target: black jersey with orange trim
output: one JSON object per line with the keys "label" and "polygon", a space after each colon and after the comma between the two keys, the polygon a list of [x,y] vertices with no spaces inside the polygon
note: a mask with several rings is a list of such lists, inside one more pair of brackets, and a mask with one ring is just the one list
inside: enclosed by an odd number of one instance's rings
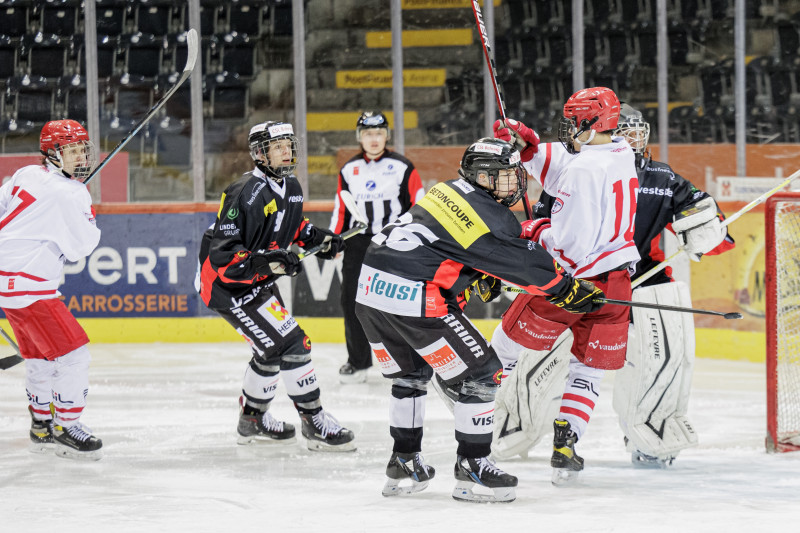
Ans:
{"label": "black jersey with orange trim", "polygon": [[314,228],[303,215],[303,205],[304,197],[301,185],[294,176],[285,179],[279,184],[268,178],[259,169],[254,169],[226,188],[222,196],[216,220],[203,236],[199,256],[201,268],[200,275],[200,296],[210,308],[231,308],[232,298],[239,299],[252,290],[253,286],[273,282],[278,276],[263,276],[256,273],[251,257],[252,252],[288,248],[294,241],[303,246]]}
{"label": "black jersey with orange trim", "polygon": [[[644,157],[637,166],[639,185],[635,222],[634,241],[641,257],[632,280],[653,268],[666,257],[660,246],[661,234],[664,229],[671,230],[673,216],[711,195],[695,187],[692,183],[675,172],[668,164]],[[554,198],[543,192],[538,202],[533,208],[533,218],[549,217]],[[670,267],[642,283],[645,286],[672,281]],[[715,255],[735,247],[734,239],[728,235],[724,241],[706,255]],[[721,212],[717,215],[724,220],[724,216]]]}
{"label": "black jersey with orange trim", "polygon": [[[418,203],[373,238],[365,256],[356,301],[398,315],[435,317],[447,315],[450,309],[459,305],[458,296],[483,273],[491,275],[524,288],[533,294],[556,294],[564,288],[571,279],[545,250],[535,243],[520,237],[521,226],[511,211],[497,202],[487,191],[476,187],[461,178],[434,185]],[[397,310],[392,310],[392,288],[378,280],[376,288],[371,285],[382,276],[409,285],[398,290]],[[420,304],[408,305],[412,295]],[[374,300],[376,293],[383,296],[381,303]],[[420,292],[414,292],[413,286],[419,287]]]}

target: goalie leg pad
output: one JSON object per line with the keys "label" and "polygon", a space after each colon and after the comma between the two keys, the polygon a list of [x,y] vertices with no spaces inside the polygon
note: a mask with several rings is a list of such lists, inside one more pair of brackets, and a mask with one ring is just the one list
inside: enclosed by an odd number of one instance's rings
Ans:
{"label": "goalie leg pad", "polygon": [[494,436],[492,447],[492,455],[498,459],[508,459],[518,455],[525,457],[529,449],[538,443],[543,437],[551,431],[553,421],[558,415],[568,372],[573,337],[571,331],[567,330],[561,334],[551,350],[547,351],[524,350],[517,364],[517,368],[503,381],[496,398]]}
{"label": "goalie leg pad", "polygon": [[[616,372],[613,405],[619,417],[619,423],[627,439],[628,451],[633,452],[634,463],[644,465],[636,458],[644,455],[656,459],[664,467],[683,449],[697,444],[697,435],[686,416],[693,368],[695,345],[693,320],[690,314],[667,312],[634,307],[632,325],[629,332],[627,359],[625,366]],[[692,307],[688,289],[684,283],[674,282],[636,289],[633,293],[633,301]]]}

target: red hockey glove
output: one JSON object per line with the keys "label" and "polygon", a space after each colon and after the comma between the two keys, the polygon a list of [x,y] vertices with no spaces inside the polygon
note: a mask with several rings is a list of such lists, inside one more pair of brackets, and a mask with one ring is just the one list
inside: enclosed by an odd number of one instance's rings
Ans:
{"label": "red hockey glove", "polygon": [[540,241],[541,233],[547,228],[551,227],[551,222],[550,218],[541,218],[539,219],[523,221],[521,224],[522,230],[520,237],[538,242]]}
{"label": "red hockey glove", "polygon": [[516,120],[507,118],[504,125],[501,120],[496,120],[493,126],[494,137],[516,145],[520,151],[521,158],[522,162],[527,162],[531,160],[537,152],[540,140],[535,131]]}

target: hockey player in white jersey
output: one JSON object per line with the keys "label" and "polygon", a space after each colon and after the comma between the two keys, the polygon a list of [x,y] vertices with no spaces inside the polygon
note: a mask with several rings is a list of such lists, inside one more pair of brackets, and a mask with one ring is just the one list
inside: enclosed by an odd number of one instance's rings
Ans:
{"label": "hockey player in white jersey", "polygon": [[59,120],[46,123],[40,137],[41,164],[21,167],[0,190],[0,304],[15,334],[26,368],[26,388],[32,420],[30,433],[31,451],[42,453],[54,448],[57,456],[98,460],[101,456],[102,443],[80,420],[86,401],[90,358],[87,335],[60,299],[58,289],[65,261],[77,261],[89,255],[99,243],[100,231],[96,226],[90,195],[82,182],[90,173],[96,161],[94,148],[85,129],[77,121]]}
{"label": "hockey player in white jersey", "polygon": [[[637,308],[633,310],[625,366],[616,374],[613,403],[634,465],[642,467],[667,467],[681,450],[696,444],[698,438],[686,416],[694,357],[693,322],[690,315]],[[634,281],[665,258],[659,246],[662,230],[673,229],[694,260],[703,255],[716,255],[734,247],[734,242],[720,224],[724,218],[709,195],[699,190],[664,163],[652,160],[647,149],[649,126],[638,110],[623,104],[616,134],[626,138],[636,154],[636,166],[640,183],[634,239],[642,259],[637,265]],[[495,438],[492,455],[500,459],[526,454],[549,430],[549,422],[559,407],[555,399],[566,380],[571,332],[565,332],[549,351],[533,350],[519,321],[506,321],[495,330],[492,342],[504,365],[506,375],[516,368],[503,383],[497,397]],[[687,285],[672,281],[668,269],[648,280],[632,293],[635,301],[691,307]],[[533,171],[544,178],[564,165],[571,156],[563,157],[558,145],[541,145],[533,161]],[[534,218],[548,217],[556,199],[544,192],[534,208]]]}
{"label": "hockey player in white jersey", "polygon": [[[625,139],[615,135],[620,109],[619,100],[613,91],[603,86],[579,90],[566,102],[559,134],[560,144],[546,145],[543,157],[535,158],[539,140],[533,131],[516,121],[508,121],[507,125],[496,124],[496,137],[506,140],[516,137],[526,144],[521,154],[526,169],[539,180],[545,192],[555,197],[550,217],[523,222],[523,235],[540,244],[572,275],[590,280],[612,299],[629,300],[631,296],[630,276],[639,257],[633,238],[638,186],[634,153]],[[573,480],[583,468],[583,459],[575,453],[575,444],[585,432],[599,394],[599,385],[605,370],[616,370],[624,366],[627,338],[629,309],[623,306],[608,305],[593,313],[574,315],[549,305],[538,296],[523,294],[518,296],[503,318],[502,330],[507,333],[519,329],[534,349],[549,351],[564,332],[571,328],[574,337],[570,349],[566,387],[562,392],[557,417],[554,422],[554,448],[550,464],[554,467],[552,482],[557,485]],[[555,172],[547,172],[554,159],[562,163]],[[493,341],[493,345],[503,350],[504,345]],[[500,356],[504,363],[511,358]]]}

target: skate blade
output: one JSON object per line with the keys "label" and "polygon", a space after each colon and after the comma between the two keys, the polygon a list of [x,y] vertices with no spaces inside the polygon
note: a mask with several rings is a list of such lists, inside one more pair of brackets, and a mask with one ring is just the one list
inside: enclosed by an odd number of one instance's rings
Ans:
{"label": "skate blade", "polygon": [[513,502],[516,498],[515,487],[499,487],[491,489],[487,487],[482,487],[483,489],[490,490],[491,494],[476,492],[474,490],[478,485],[468,481],[457,481],[452,493],[453,500],[475,503],[508,503]]}
{"label": "skate blade", "polygon": [[551,481],[554,486],[568,486],[577,483],[580,471],[576,471],[562,468],[554,468],[553,471]]}
{"label": "skate blade", "polygon": [[46,454],[53,453],[55,446],[55,444],[51,442],[49,443],[35,443],[31,442],[29,446],[29,452],[37,454]]}
{"label": "skate blade", "polygon": [[654,457],[648,457],[637,455],[634,453],[631,461],[634,467],[641,469],[667,469],[672,462],[672,459],[661,459]]}
{"label": "skate blade", "polygon": [[382,493],[383,497],[401,496],[405,496],[419,492],[420,492],[427,488],[429,481],[418,482],[410,479],[412,485],[400,485],[401,480],[388,478],[383,488]]}
{"label": "skate blade", "polygon": [[276,447],[292,445],[297,443],[296,437],[293,437],[285,439],[276,439],[267,437],[249,436],[245,436],[239,435],[237,439],[237,445],[243,445]]}
{"label": "skate blade", "polygon": [[341,452],[352,452],[357,449],[354,441],[352,441],[338,445],[334,445],[314,440],[306,439],[307,449],[311,451],[330,452],[338,453]]}
{"label": "skate blade", "polygon": [[362,384],[367,382],[367,373],[368,372],[364,371],[360,373],[358,372],[354,374],[350,375],[346,375],[340,374],[339,377],[340,384]]}
{"label": "skate blade", "polygon": [[68,447],[56,445],[55,450],[55,455],[63,458],[82,461],[99,461],[103,456],[102,448],[100,449],[88,452],[80,452]]}

